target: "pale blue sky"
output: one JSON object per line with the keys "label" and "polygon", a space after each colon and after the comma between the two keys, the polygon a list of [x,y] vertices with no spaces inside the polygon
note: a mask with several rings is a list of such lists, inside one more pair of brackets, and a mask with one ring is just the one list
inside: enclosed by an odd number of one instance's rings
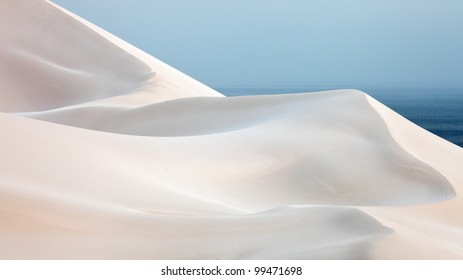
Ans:
{"label": "pale blue sky", "polygon": [[178,69],[212,87],[424,87],[463,88],[463,1],[455,0],[220,0],[52,0],[55,2],[118,36]]}

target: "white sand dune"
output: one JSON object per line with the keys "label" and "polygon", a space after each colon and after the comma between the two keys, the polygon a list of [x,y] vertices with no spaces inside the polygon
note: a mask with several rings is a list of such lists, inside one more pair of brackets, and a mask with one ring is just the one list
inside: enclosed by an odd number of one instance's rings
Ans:
{"label": "white sand dune", "polygon": [[110,34],[47,1],[5,0],[0,3],[0,189],[0,259],[347,259],[463,259],[463,149],[456,146],[416,126],[362,92],[353,89],[300,94],[225,97]]}

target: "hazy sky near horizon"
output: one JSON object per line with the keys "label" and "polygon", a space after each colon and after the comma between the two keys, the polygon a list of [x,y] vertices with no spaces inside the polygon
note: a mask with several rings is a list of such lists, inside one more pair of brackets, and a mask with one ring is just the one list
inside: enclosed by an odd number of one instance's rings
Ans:
{"label": "hazy sky near horizon", "polygon": [[454,0],[232,0],[58,0],[51,0],[103,28],[178,69],[212,87],[429,87],[463,88],[463,1]]}

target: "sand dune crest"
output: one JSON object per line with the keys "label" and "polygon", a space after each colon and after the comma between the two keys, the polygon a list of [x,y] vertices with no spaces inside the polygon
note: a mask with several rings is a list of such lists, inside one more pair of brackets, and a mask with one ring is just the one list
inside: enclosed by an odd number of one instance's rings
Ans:
{"label": "sand dune crest", "polygon": [[0,119],[0,258],[67,259],[199,259],[297,259],[463,258],[463,206],[462,149],[412,124],[367,95],[354,89],[300,94],[226,97],[176,70],[103,30],[48,1],[5,0],[0,3]]}

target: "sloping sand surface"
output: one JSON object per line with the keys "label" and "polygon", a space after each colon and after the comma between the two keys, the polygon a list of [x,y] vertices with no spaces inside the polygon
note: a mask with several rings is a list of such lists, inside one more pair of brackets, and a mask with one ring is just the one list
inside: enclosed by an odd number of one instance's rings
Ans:
{"label": "sloping sand surface", "polygon": [[463,259],[463,150],[416,126],[362,92],[353,89],[300,94],[225,97],[101,29],[47,1],[6,0],[0,4],[0,132],[0,258],[7,259],[387,259]]}

